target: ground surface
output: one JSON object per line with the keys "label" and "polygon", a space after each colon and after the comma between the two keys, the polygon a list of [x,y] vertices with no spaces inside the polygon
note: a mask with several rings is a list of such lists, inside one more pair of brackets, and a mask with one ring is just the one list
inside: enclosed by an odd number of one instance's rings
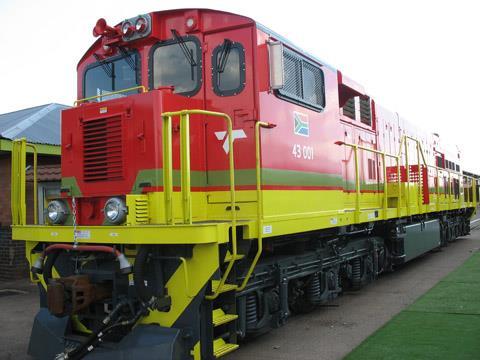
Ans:
{"label": "ground surface", "polygon": [[462,265],[442,280],[433,288],[406,309],[401,312],[347,356],[346,360],[397,359],[476,359],[480,358],[480,251],[476,252]]}
{"label": "ground surface", "polygon": [[[440,280],[461,264],[480,248],[480,231],[474,230],[470,236],[461,238],[439,252],[434,252],[413,261],[394,273],[383,275],[374,283],[357,292],[348,293],[338,299],[333,306],[322,307],[312,313],[291,318],[285,326],[270,332],[248,343],[241,345],[239,350],[230,356],[228,360],[245,360],[249,359],[267,360],[274,359],[318,360],[341,359],[354,349],[364,340],[398,313],[414,302],[419,297],[431,288]],[[370,352],[368,359],[376,359]],[[377,359],[391,358],[388,355]],[[410,359],[413,357],[405,357],[401,359]]]}
{"label": "ground surface", "polygon": [[[275,330],[241,346],[239,350],[225,358],[230,360],[255,359],[263,360],[270,359],[323,359],[341,359],[364,340],[398,313],[410,305],[419,297],[435,285],[441,279],[461,264],[480,248],[480,231],[473,231],[471,236],[460,239],[441,251],[433,253],[413,261],[398,272],[384,275],[374,283],[358,292],[347,293],[329,306],[321,307],[310,314],[291,318],[286,326]],[[37,288],[26,281],[11,283],[0,283],[0,359],[28,359],[26,352],[33,318],[38,308]],[[4,296],[1,289],[17,289],[26,293]]]}

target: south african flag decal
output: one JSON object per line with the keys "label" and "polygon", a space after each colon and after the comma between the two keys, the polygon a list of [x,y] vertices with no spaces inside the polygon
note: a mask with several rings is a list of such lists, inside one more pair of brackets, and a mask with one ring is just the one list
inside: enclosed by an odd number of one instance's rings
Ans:
{"label": "south african flag decal", "polygon": [[309,123],[307,115],[297,112],[293,112],[294,118],[294,134],[302,136],[309,137]]}

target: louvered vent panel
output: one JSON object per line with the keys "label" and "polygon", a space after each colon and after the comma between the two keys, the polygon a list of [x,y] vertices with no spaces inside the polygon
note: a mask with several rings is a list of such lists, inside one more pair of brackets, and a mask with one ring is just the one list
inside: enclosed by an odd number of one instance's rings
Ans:
{"label": "louvered vent panel", "polygon": [[148,224],[149,220],[149,218],[148,199],[146,197],[142,198],[136,198],[135,201],[135,220],[136,224]]}
{"label": "louvered vent panel", "polygon": [[282,90],[288,94],[297,98],[302,98],[302,77],[301,68],[302,66],[301,61],[296,56],[285,51],[284,54],[284,80],[285,84]]}
{"label": "louvered vent panel", "polygon": [[84,181],[90,182],[95,181],[105,181],[120,180],[123,178],[122,147],[122,140],[121,117],[117,116],[88,121],[83,123],[83,129]]}
{"label": "louvered vent panel", "polygon": [[371,125],[371,115],[370,100],[369,98],[365,99],[364,98],[360,98],[360,108],[361,122],[368,125]]}
{"label": "louvered vent panel", "polygon": [[344,105],[342,108],[343,112],[343,115],[350,118],[355,120],[355,98],[350,98]]}

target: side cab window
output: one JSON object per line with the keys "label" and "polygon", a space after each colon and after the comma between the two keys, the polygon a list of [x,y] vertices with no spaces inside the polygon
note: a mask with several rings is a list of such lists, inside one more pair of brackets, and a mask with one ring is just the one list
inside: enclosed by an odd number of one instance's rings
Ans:
{"label": "side cab window", "polygon": [[325,106],[324,81],[324,76],[323,72],[318,65],[308,60],[302,56],[283,46],[283,74],[284,82],[283,86],[277,90],[277,95],[281,98],[304,106],[319,111],[323,110]]}
{"label": "side cab window", "polygon": [[221,96],[233,96],[238,94],[245,88],[245,52],[244,48],[240,43],[225,39],[222,45],[217,46],[212,53],[212,63],[213,67],[212,72],[212,79],[213,89],[216,95]]}

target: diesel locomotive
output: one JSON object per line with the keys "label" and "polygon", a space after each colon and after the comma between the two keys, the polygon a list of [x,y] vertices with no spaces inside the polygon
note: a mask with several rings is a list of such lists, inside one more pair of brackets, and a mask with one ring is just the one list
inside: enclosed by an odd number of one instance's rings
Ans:
{"label": "diesel locomotive", "polygon": [[236,350],[242,340],[284,325],[292,314],[306,312],[339,296],[345,289],[355,290],[375,280],[381,274],[469,233],[470,219],[476,210],[477,195],[475,179],[462,174],[462,157],[457,148],[443,143],[438,135],[424,132],[398,115],[379,106],[363,87],[331,66],[250,18],[225,12],[202,9],[182,9],[148,13],[127,19],[112,27],[101,18],[92,30],[96,40],[79,61],[76,105],[62,112],[61,187],[58,197],[45,204],[44,219],[26,222],[25,193],[26,149],[35,147],[24,140],[15,141],[12,153],[12,230],[14,239],[26,241],[26,255],[31,267],[31,277],[40,287],[40,309],[35,317],[28,353],[38,359],[215,359]]}

